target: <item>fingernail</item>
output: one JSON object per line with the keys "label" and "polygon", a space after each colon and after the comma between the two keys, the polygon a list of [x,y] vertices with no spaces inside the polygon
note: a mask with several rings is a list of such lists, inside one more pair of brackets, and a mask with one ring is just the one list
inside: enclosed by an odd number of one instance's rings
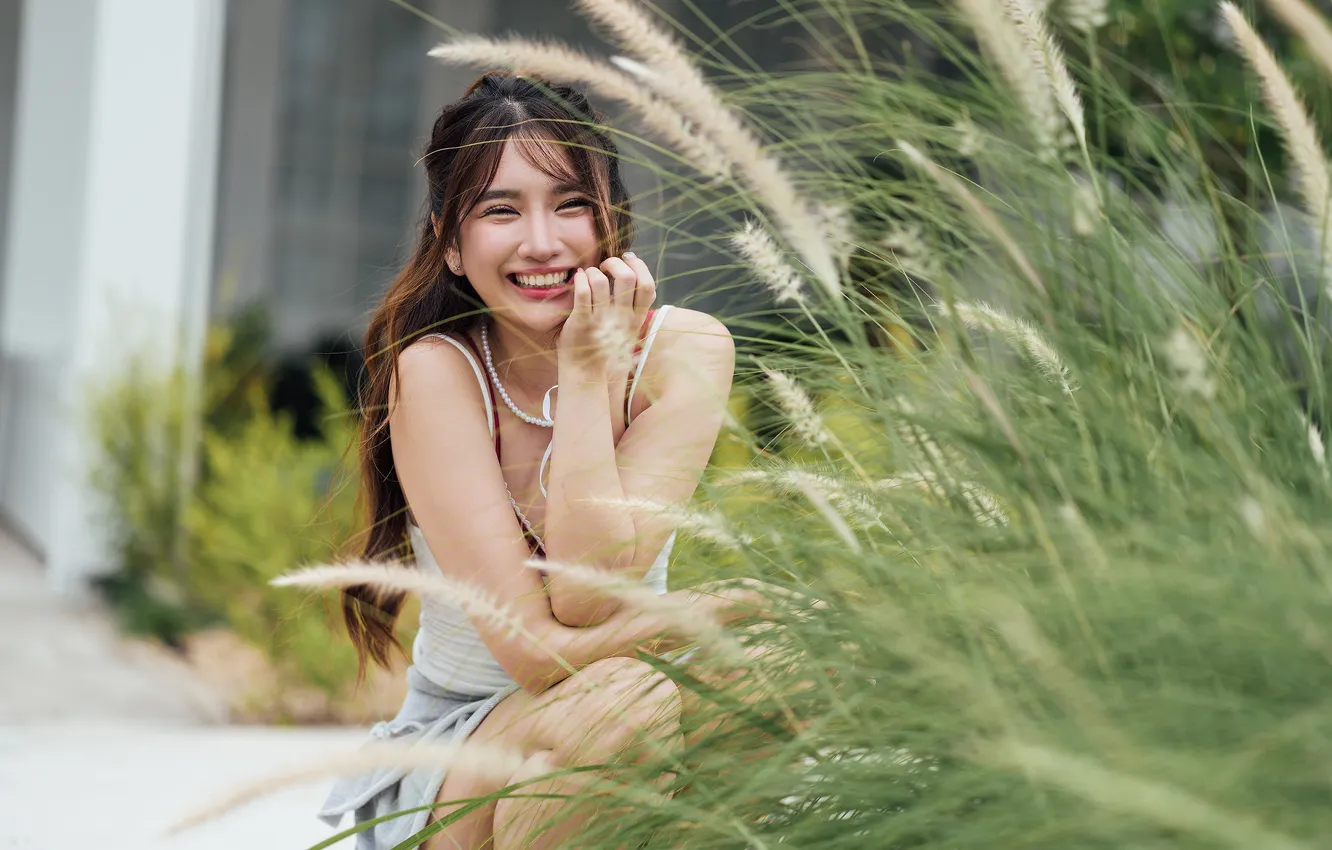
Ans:
{"label": "fingernail", "polygon": [[632,252],[627,252],[623,255],[627,258],[632,258],[637,257],[635,256],[637,255]]}

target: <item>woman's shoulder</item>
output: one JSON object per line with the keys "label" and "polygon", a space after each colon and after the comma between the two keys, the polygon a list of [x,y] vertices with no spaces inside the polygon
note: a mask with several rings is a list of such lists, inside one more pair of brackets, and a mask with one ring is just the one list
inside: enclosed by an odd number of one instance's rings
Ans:
{"label": "woman's shoulder", "polygon": [[712,348],[733,348],[733,340],[729,330],[723,322],[710,314],[700,311],[686,308],[671,306],[663,317],[660,330],[667,332],[655,343],[676,346]]}
{"label": "woman's shoulder", "polygon": [[438,389],[442,385],[467,385],[476,383],[478,376],[473,374],[479,369],[475,355],[471,352],[464,336],[455,332],[423,335],[408,343],[398,354],[396,372],[399,381],[405,384],[424,384]]}
{"label": "woman's shoulder", "polygon": [[672,306],[662,319],[658,335],[645,365],[644,377],[649,383],[657,385],[677,374],[692,380],[703,370],[731,371],[734,365],[734,341],[726,325],[714,316],[701,311]]}

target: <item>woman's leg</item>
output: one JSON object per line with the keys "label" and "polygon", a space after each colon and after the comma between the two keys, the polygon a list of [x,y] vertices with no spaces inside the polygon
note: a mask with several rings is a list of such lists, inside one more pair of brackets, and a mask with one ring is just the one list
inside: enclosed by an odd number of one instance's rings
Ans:
{"label": "woman's leg", "polygon": [[[530,779],[560,768],[607,763],[616,759],[640,759],[656,749],[679,747],[680,693],[671,681],[644,663],[632,658],[612,658],[596,662],[538,696],[518,692],[501,702],[471,736],[468,743],[520,753],[527,762],[507,783],[456,770],[447,777],[437,798],[441,802],[491,794],[508,784]],[[568,804],[565,799],[538,799],[516,796],[476,810],[431,838],[426,850],[457,850],[560,847],[581,828],[592,811],[582,808],[574,817],[557,817]],[[594,780],[587,773],[525,785],[517,794],[557,794],[569,797]],[[441,806],[440,815],[451,810]]]}

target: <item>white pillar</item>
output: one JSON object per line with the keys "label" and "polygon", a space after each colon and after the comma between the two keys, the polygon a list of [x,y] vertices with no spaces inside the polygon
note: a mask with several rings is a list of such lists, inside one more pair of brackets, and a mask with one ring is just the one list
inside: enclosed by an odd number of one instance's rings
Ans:
{"label": "white pillar", "polygon": [[0,334],[0,355],[17,368],[18,379],[8,381],[0,409],[9,407],[8,462],[0,463],[2,506],[42,550],[54,585],[65,588],[112,564],[87,476],[94,456],[88,435],[89,393],[139,354],[162,364],[198,365],[207,316],[212,243],[225,0],[40,0],[26,4],[23,17],[13,176]]}

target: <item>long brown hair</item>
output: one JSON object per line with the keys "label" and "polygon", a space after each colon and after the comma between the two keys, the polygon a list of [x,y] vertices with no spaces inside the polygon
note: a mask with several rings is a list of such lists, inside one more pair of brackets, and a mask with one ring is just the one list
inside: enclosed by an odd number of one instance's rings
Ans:
{"label": "long brown hair", "polygon": [[[373,314],[364,339],[366,371],[360,394],[360,456],[362,491],[369,527],[362,555],[367,560],[403,559],[411,555],[407,534],[407,503],[396,474],[389,437],[390,388],[396,376],[399,351],[426,332],[465,331],[482,319],[485,307],[466,278],[451,273],[446,259],[450,248],[456,249],[461,223],[495,176],[506,141],[519,142],[532,163],[558,180],[576,183],[593,199],[597,232],[603,256],[619,255],[628,248],[632,235],[629,201],[619,170],[618,153],[601,116],[577,89],[502,72],[491,72],[478,79],[459,100],[446,106],[435,122],[422,156],[429,192],[415,248]],[[406,595],[360,584],[343,591],[343,614],[350,637],[357,650],[360,673],[364,674],[369,659],[386,668],[395,649],[401,651],[393,630]]]}

